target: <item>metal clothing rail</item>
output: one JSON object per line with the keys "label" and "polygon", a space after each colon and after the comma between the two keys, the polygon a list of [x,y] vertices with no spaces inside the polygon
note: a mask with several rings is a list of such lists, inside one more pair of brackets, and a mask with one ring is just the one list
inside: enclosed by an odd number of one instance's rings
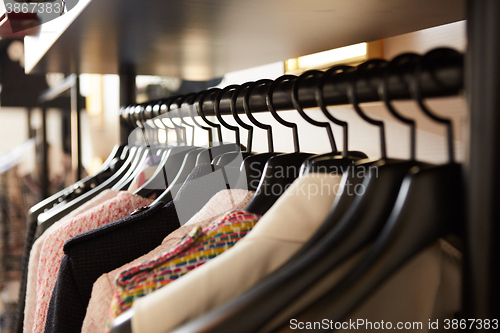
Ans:
{"label": "metal clothing rail", "polygon": [[[415,77],[414,73],[416,66],[414,62],[405,61],[405,55],[396,58],[386,67],[382,66],[364,71],[357,70],[363,65],[351,68],[337,67],[343,71],[331,73],[323,88],[323,92],[325,104],[330,106],[348,104],[347,87],[354,79],[358,102],[371,102],[380,100],[378,91],[379,83],[387,74],[389,96],[392,100],[411,99],[410,82]],[[421,63],[418,78],[424,97],[452,96],[458,94],[463,89],[463,55],[450,49],[443,48],[434,50],[419,58]],[[144,112],[147,105],[161,104],[170,104],[187,96],[177,96],[165,99],[152,101],[137,105],[131,105],[121,109],[122,144],[126,144],[128,136],[135,126],[140,113],[140,120],[149,119],[155,116],[152,112]],[[306,108],[318,106],[315,98],[315,94],[320,78],[317,74],[302,79],[298,88],[298,98],[302,107]],[[292,98],[292,89],[295,79],[280,82],[273,93],[273,104],[276,110],[287,110],[294,109]],[[251,113],[269,111],[266,102],[266,94],[271,81],[266,84],[257,86],[250,92],[249,105]],[[206,116],[214,115],[214,99],[217,89],[212,89],[203,100],[202,110]],[[220,102],[220,114],[225,115],[231,114],[230,103],[233,92],[231,90],[224,93]],[[244,88],[238,95],[236,109],[238,113],[244,113],[243,102],[243,97],[246,91]],[[408,59],[415,59],[416,54],[408,54]],[[196,102],[193,98],[184,98],[191,103]],[[204,92],[199,92],[197,101]]]}

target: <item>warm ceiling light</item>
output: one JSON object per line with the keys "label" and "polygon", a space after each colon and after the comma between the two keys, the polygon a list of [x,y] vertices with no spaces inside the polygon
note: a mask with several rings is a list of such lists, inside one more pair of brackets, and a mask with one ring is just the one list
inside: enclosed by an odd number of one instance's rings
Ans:
{"label": "warm ceiling light", "polygon": [[[285,61],[285,72],[290,73],[297,73],[305,71],[309,69],[324,69],[336,64],[355,64],[363,62],[372,57],[381,57],[382,41],[367,43],[365,42],[348,46],[299,57]],[[378,50],[374,54],[373,50]]]}

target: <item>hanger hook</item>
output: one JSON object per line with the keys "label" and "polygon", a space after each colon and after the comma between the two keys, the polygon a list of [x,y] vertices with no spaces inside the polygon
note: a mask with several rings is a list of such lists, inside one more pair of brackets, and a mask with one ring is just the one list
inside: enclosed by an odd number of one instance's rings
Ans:
{"label": "hanger hook", "polygon": [[[226,92],[237,89],[240,86],[236,85],[230,85],[219,91],[219,92],[216,97],[214,104],[214,112],[220,124],[226,128],[235,132],[235,140],[237,145],[240,146],[240,136],[239,127],[228,124],[222,117],[220,111],[220,104],[222,97]],[[234,90],[233,93],[234,95]]]}
{"label": "hanger hook", "polygon": [[282,125],[287,127],[292,128],[293,140],[294,145],[294,149],[296,153],[300,152],[299,138],[298,133],[298,129],[297,124],[287,121],[282,118],[278,114],[274,106],[273,99],[273,94],[276,88],[279,84],[283,82],[290,81],[297,77],[293,75],[283,75],[272,82],[270,85],[266,95],[266,103],[269,110],[274,118]]}
{"label": "hanger hook", "polygon": [[336,118],[328,111],[324,96],[324,88],[329,78],[340,72],[346,71],[353,68],[351,66],[343,65],[339,65],[333,67],[326,71],[319,81],[315,91],[315,97],[317,105],[319,106],[326,118],[337,125],[342,126],[343,130],[343,150],[342,154],[344,158],[348,158],[348,123],[340,120]]}
{"label": "hanger hook", "polygon": [[195,126],[191,124],[187,123],[182,115],[182,111],[181,111],[183,102],[187,102],[189,105],[191,100],[196,94],[194,93],[190,93],[176,98],[174,103],[177,107],[177,115],[180,120],[180,123],[184,125],[185,126],[181,126],[183,129],[184,134],[185,132],[185,141],[187,145],[187,130],[186,126],[191,128],[192,136],[191,145],[194,145],[195,137]]}
{"label": "hanger hook", "polygon": [[[150,116],[153,123],[157,130],[157,139],[158,143],[160,143],[158,134],[161,129],[167,133],[170,128],[163,123],[160,119],[154,119],[161,115],[161,108],[162,100],[158,100],[151,104]],[[177,142],[179,142],[179,139],[177,135],[176,136]],[[158,124],[157,121],[161,123],[161,128]],[[168,138],[168,135],[165,136]]]}
{"label": "hanger hook", "polygon": [[142,105],[140,104],[136,104],[131,110],[131,119],[135,122],[136,126],[136,127],[143,128],[143,124],[141,119],[140,116]]}
{"label": "hanger hook", "polygon": [[143,123],[147,126],[147,130],[150,134],[153,142],[158,142],[157,131],[158,128],[154,122],[155,121],[151,121],[153,124],[153,126],[147,124],[148,121],[153,119],[153,109],[152,105],[156,103],[158,101],[154,100],[153,100],[146,103],[145,102],[145,107],[143,108],[142,115]]}
{"label": "hanger hook", "polygon": [[411,89],[410,89],[412,96],[416,101],[423,113],[433,120],[438,123],[444,124],[446,128],[447,134],[447,147],[448,153],[449,163],[454,163],[455,157],[454,158],[453,133],[453,128],[452,121],[448,118],[444,118],[437,115],[428,108],[425,103],[423,97],[422,89],[420,80],[425,64],[426,66],[431,58],[444,51],[448,51],[457,52],[450,49],[437,49],[432,51],[431,51],[424,55],[419,63],[417,63],[413,74],[411,78],[410,85]]}
{"label": "hanger hook", "polygon": [[[182,104],[189,101],[189,99],[195,94],[191,93],[190,94],[178,96],[174,97],[168,105],[167,114],[170,120],[177,130],[178,129],[182,134],[181,136],[183,141],[187,146],[187,131],[186,127],[182,125],[185,125],[192,128],[192,144],[194,144],[194,126],[185,122],[181,112]],[[172,120],[172,116],[176,116],[180,118],[181,126]],[[172,112],[177,109],[176,113]]]}
{"label": "hanger hook", "polygon": [[353,107],[357,113],[362,119],[371,124],[379,127],[380,131],[381,158],[384,159],[387,157],[386,149],[385,128],[383,121],[373,119],[367,116],[364,112],[359,106],[358,98],[356,90],[356,86],[358,73],[362,71],[366,72],[369,68],[380,65],[386,63],[386,61],[381,59],[371,59],[358,66],[355,70],[351,72],[352,76],[348,82],[347,93],[348,98],[350,103]]}
{"label": "hanger hook", "polygon": [[207,119],[203,110],[203,105],[206,97],[219,91],[221,89],[217,88],[210,88],[212,89],[208,89],[205,93],[200,95],[199,100],[195,103],[198,114],[203,120],[205,123],[212,127],[217,129],[216,130],[217,134],[219,143],[221,144],[223,140],[222,138],[221,125],[219,124],[214,123]]}
{"label": "hanger hook", "polygon": [[324,72],[316,70],[310,70],[301,74],[295,81],[292,87],[292,101],[294,106],[302,117],[305,120],[312,125],[325,128],[328,136],[332,152],[338,151],[334,138],[331,126],[329,122],[320,122],[313,119],[306,114],[300,104],[299,99],[299,89],[300,83],[306,78],[310,77],[323,76]]}
{"label": "hanger hook", "polygon": [[[159,116],[166,113],[167,107],[167,105],[166,104],[169,99],[160,99],[157,104],[153,106],[153,115]],[[175,127],[171,127],[166,124],[162,121],[160,120],[164,129],[168,129],[175,130]]]}
{"label": "hanger hook", "polygon": [[[421,58],[418,54],[412,53],[405,53],[396,57],[387,64],[383,76],[378,85],[378,92],[379,98],[383,101],[385,106],[394,117],[410,127],[410,160],[416,160],[416,124],[414,120],[402,115],[400,112],[395,109],[391,102],[389,84],[389,79],[391,74],[404,73],[409,66],[413,69],[415,65]],[[401,83],[405,84],[405,82],[400,76],[399,78]]]}
{"label": "hanger hook", "polygon": [[236,104],[239,93],[254,82],[247,82],[237,87],[233,93],[231,97],[230,104],[230,109],[234,119],[238,124],[240,126],[248,131],[247,138],[247,148],[246,152],[252,152],[253,134],[253,126],[247,124],[243,122],[239,116],[237,111]]}
{"label": "hanger hook", "polygon": [[[213,139],[212,128],[210,127],[204,126],[199,123],[198,122],[195,118],[195,116],[191,107],[189,109],[189,113],[192,120],[195,125],[200,128],[206,131],[207,131],[208,137],[208,147],[212,147]],[[191,100],[189,104],[193,103],[194,104],[198,103],[199,105],[199,102],[197,102],[198,97],[201,95],[207,94],[207,91],[201,91],[194,95]]]}
{"label": "hanger hook", "polygon": [[[189,95],[186,95],[182,96],[175,96],[169,99],[168,98],[168,103],[165,104],[166,108],[165,110],[166,114],[170,121],[173,125],[177,136],[180,136],[180,141],[185,143],[186,145],[187,143],[187,139],[186,128],[183,126],[178,125],[177,123],[172,120],[172,116],[174,115],[173,110],[180,108],[183,102],[187,99]],[[180,115],[180,111],[178,111],[177,113],[178,117]],[[172,106],[176,106],[176,108],[172,108]],[[181,117],[181,122],[183,119],[181,115]]]}
{"label": "hanger hook", "polygon": [[130,117],[130,110],[131,106],[129,105],[128,105],[121,108],[120,113],[122,118],[125,122],[125,124],[129,127],[133,127],[135,126]]}
{"label": "hanger hook", "polygon": [[253,115],[250,110],[249,103],[250,95],[252,91],[255,87],[262,86],[272,83],[272,80],[262,79],[249,84],[244,96],[244,101],[243,106],[246,114],[250,121],[256,126],[267,131],[268,143],[268,148],[269,152],[274,152],[274,148],[272,130],[272,125],[264,124],[258,121]]}
{"label": "hanger hook", "polygon": [[135,121],[138,125],[138,128],[140,128],[146,145],[149,148],[151,148],[150,142],[148,136],[149,131],[146,130],[144,114],[145,108],[145,103],[142,103],[137,105],[130,111],[132,111],[131,115]]}

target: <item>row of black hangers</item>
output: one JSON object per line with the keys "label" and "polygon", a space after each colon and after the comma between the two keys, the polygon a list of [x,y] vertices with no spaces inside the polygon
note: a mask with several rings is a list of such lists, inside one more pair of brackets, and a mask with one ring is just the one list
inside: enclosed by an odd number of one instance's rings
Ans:
{"label": "row of black hangers", "polygon": [[[171,200],[192,169],[202,163],[210,163],[214,170],[223,170],[229,188],[242,188],[257,191],[246,211],[262,215],[272,206],[279,196],[268,190],[277,184],[284,189],[302,174],[332,170],[344,170],[348,167],[365,168],[375,166],[378,174],[369,174],[359,179],[356,172],[344,173],[341,186],[360,184],[366,189],[362,195],[349,195],[349,191],[340,191],[329,215],[318,231],[297,254],[276,272],[240,297],[179,329],[179,332],[204,331],[219,332],[224,331],[253,332],[259,329],[329,272],[367,244],[371,246],[368,255],[327,294],[315,301],[317,305],[343,298],[337,313],[327,316],[333,320],[343,319],[394,271],[427,245],[450,232],[460,235],[462,223],[461,170],[454,160],[452,123],[429,110],[423,99],[421,78],[435,63],[458,54],[451,49],[437,49],[422,56],[410,53],[401,55],[389,62],[382,60],[370,60],[356,67],[341,65],[325,71],[308,71],[299,76],[285,75],[275,80],[262,80],[126,107],[121,110],[122,121],[129,126],[137,126],[143,141],[137,145],[123,145],[116,147],[97,174],[84,179],[70,189],[63,191],[32,208],[31,215],[37,216],[41,231],[105,189],[126,190],[148,157],[159,162],[153,177],[134,193],[143,196],[152,196],[164,202]],[[437,166],[417,161],[415,121],[399,113],[392,103],[390,78],[399,73],[396,83],[409,93],[424,114],[434,121],[443,124],[447,130],[449,163]],[[324,87],[332,82],[343,82],[336,87],[363,120],[379,128],[381,156],[379,160],[369,160],[364,153],[348,149],[348,123],[336,118],[327,106]],[[360,106],[357,82],[365,79],[392,115],[410,128],[410,157],[407,161],[387,157],[384,122],[369,117]],[[294,107],[306,122],[326,130],[332,151],[323,155],[301,152],[297,125],[279,116],[273,99],[276,88],[286,82],[292,84],[290,96]],[[278,153],[274,151],[272,126],[258,121],[252,114],[250,97],[254,89],[264,90],[267,109],[281,125],[291,128],[294,147],[294,153]],[[299,96],[300,84],[311,78],[317,79],[313,94],[317,105],[330,122],[318,122],[304,112]],[[268,152],[258,154],[251,152],[254,126],[267,131]],[[230,93],[230,110],[237,127],[228,123],[220,112],[221,100]],[[113,332],[129,331],[132,312],[128,311],[116,320]],[[177,141],[175,146],[168,146],[159,142],[158,133],[165,130],[175,130]],[[195,128],[206,130],[208,147],[193,146]],[[339,152],[332,131],[332,123],[343,128],[343,148]],[[292,170],[301,170],[284,177],[273,177],[273,171],[279,166],[288,166]],[[231,130],[235,136],[234,144],[223,143],[221,126]],[[204,108],[205,100],[210,100],[218,123],[210,121]],[[250,124],[245,123],[238,115],[237,103],[241,103]],[[240,144],[240,127],[248,131],[246,147]],[[194,135],[188,145],[186,128],[190,128]],[[170,129],[162,118],[176,118],[179,122],[169,121]],[[189,114],[191,124],[183,116],[185,109]],[[218,145],[214,143],[212,130],[216,131]],[[449,93],[444,86],[442,95]]]}
{"label": "row of black hangers", "polygon": [[[454,158],[452,122],[433,113],[425,104],[420,81],[424,68],[431,66],[443,56],[456,53],[448,49],[438,49],[421,56],[414,54],[403,54],[388,62],[381,60],[370,60],[356,67],[336,66],[325,72],[308,71],[298,77],[286,75],[274,81],[263,80],[218,91],[214,111],[221,124],[206,123],[220,132],[220,125],[230,128],[226,122],[222,121],[217,106],[223,93],[234,88],[232,103],[245,88],[244,111],[252,124],[267,131],[269,150],[263,159],[267,161],[266,170],[273,170],[272,166],[291,165],[301,168],[301,174],[331,170],[345,170],[341,167],[354,166],[371,172],[362,178],[357,178],[357,172],[347,172],[342,179],[342,186],[363,184],[365,190],[362,195],[353,195],[347,191],[339,191],[329,215],[315,235],[279,270],[235,300],[176,330],[176,332],[256,332],[329,273],[362,248],[369,245],[369,252],[334,288],[313,303],[315,319],[328,318],[335,321],[343,320],[386,279],[413,256],[439,238],[452,234],[461,236],[463,223],[463,208],[461,168]],[[388,88],[390,73],[399,72],[412,74],[400,77],[422,112],[432,120],[446,126],[448,163],[438,166],[416,160],[416,122],[398,112],[392,103]],[[336,118],[327,110],[323,95],[325,82],[333,77],[340,80],[348,74],[349,78],[345,93],[349,103],[363,120],[379,128],[381,156],[379,160],[370,160],[361,152],[348,151],[348,124]],[[356,79],[370,77],[379,77],[376,89],[380,99],[395,118],[410,128],[410,157],[407,161],[387,157],[384,122],[369,117],[360,106],[356,89]],[[279,83],[294,80],[291,95],[294,107],[308,123],[326,129],[333,151],[326,154],[315,155],[300,152],[297,125],[280,118],[273,105],[273,91]],[[267,84],[266,103],[270,112],[279,123],[292,129],[295,152],[290,154],[277,154],[273,151],[271,126],[258,122],[249,111],[248,101],[252,88]],[[317,105],[332,123],[342,126],[344,131],[343,152],[337,151],[329,122],[318,122],[305,114],[298,99],[298,88],[302,80],[312,76],[320,77],[315,90]],[[266,174],[260,182],[255,196],[246,211],[264,215],[278,197],[260,195],[277,182],[285,186],[295,179],[273,178],[272,172]],[[133,311],[129,310],[115,321],[113,332],[129,332]],[[336,312],[327,314],[317,311],[340,299]],[[198,115],[206,121],[203,111],[198,107]],[[245,128],[237,119],[236,113],[232,113],[239,125]],[[258,158],[258,154],[245,159]]]}

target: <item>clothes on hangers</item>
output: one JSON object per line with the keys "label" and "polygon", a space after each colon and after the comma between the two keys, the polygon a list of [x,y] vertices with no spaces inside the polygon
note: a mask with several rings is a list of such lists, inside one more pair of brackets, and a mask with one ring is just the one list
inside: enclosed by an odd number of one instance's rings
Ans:
{"label": "clothes on hangers", "polygon": [[120,192],[109,189],[104,191],[80,207],[71,212],[62,219],[51,226],[35,241],[30,252],[27,279],[27,284],[25,298],[24,316],[23,327],[25,332],[31,331],[33,326],[36,307],[36,298],[37,276],[40,253],[44,242],[49,236],[55,230],[66,222],[95,207],[100,205],[105,202],[116,197]]}
{"label": "clothes on hangers", "polygon": [[123,266],[103,275],[93,284],[92,295],[87,308],[85,318],[82,327],[82,333],[90,333],[102,331],[106,330],[106,321],[108,317],[109,308],[117,287],[115,283],[115,277],[121,272],[144,261],[154,258],[178,243],[192,230],[193,226],[206,227],[216,218],[220,215],[232,210],[243,210],[248,204],[256,192],[241,190],[223,190],[214,195],[207,204],[184,225],[180,227],[165,238],[160,246],[146,254]]}
{"label": "clothes on hangers", "polygon": [[[296,180],[282,195],[247,236],[222,256],[217,257],[167,286],[135,301],[133,305],[134,315],[132,322],[133,332],[164,332],[197,317],[239,295],[264,277],[278,268],[300,248],[312,235],[325,219],[332,205],[341,177],[329,174],[309,174]],[[169,313],[169,316],[161,316],[162,320],[153,319],[164,313]],[[196,298],[196,302],[190,301]]]}
{"label": "clothes on hangers", "polygon": [[[327,159],[318,159],[316,171],[303,172],[306,153],[298,151],[298,137],[294,137],[298,154],[281,160],[276,166],[291,167],[295,171],[292,175],[278,176],[267,173],[261,179],[261,194],[259,201],[248,191],[237,192],[242,201],[236,202],[231,185],[240,173],[240,165],[224,169],[211,165],[218,150],[213,147],[198,156],[197,164],[204,160],[184,180],[195,163],[188,163],[176,182],[151,205],[142,207],[131,214],[91,213],[96,209],[123,196],[134,196],[128,192],[121,192],[115,197],[50,229],[41,242],[37,270],[40,275],[35,292],[41,295],[35,307],[32,326],[34,332],[97,332],[107,330],[118,315],[132,307],[133,319],[116,329],[128,329],[130,322],[133,332],[163,332],[172,330],[189,331],[190,327],[203,322],[203,315],[231,306],[231,302],[262,282],[272,274],[286,271],[285,263],[295,261],[295,256],[322,226],[330,215],[340,186],[341,176],[318,172],[337,152],[335,148]],[[357,299],[360,305],[349,317],[357,322],[361,319],[373,322],[420,322],[426,328],[429,320],[451,318],[460,308],[460,260],[449,244],[440,240],[409,260],[387,280],[362,291],[372,290],[371,296]],[[364,249],[354,250],[327,275],[324,271],[316,277],[319,282],[283,305],[285,309],[268,321],[261,332],[297,330],[293,323],[316,323],[342,308],[344,297],[327,297],[334,286],[343,289],[338,282],[359,272],[358,268],[372,253],[369,243]],[[139,185],[146,181],[145,171],[153,171],[162,178],[158,168],[138,169],[135,162],[119,182],[119,188],[124,189],[134,174],[139,176],[132,182]],[[319,265],[302,272],[314,272],[336,250],[332,249],[312,261]],[[292,97],[296,109],[304,116],[297,105],[299,78],[288,77],[293,80]],[[201,91],[198,112],[209,126],[218,127],[203,116],[203,98],[210,96]],[[252,311],[247,311],[241,323],[234,323],[234,332],[252,320]],[[354,105],[356,81],[349,78],[351,86],[347,92],[350,102]],[[134,116],[130,123],[150,119],[134,107]],[[386,163],[384,130],[381,125],[382,160]],[[441,215],[437,210],[425,210],[439,222]],[[244,109],[250,119],[249,103],[244,100]],[[249,97],[251,88],[264,81],[258,81],[245,92],[245,99]],[[406,233],[403,243],[412,238],[413,233]],[[233,320],[225,322],[228,332],[233,324]],[[329,125],[305,118],[311,124]],[[366,275],[357,273],[355,283]],[[363,72],[356,70],[356,80],[362,76]],[[413,215],[413,223],[422,221]],[[271,100],[269,89],[266,104]],[[373,78],[380,74],[372,71]],[[142,152],[140,161],[147,156]],[[219,330],[206,326],[209,331]]]}
{"label": "clothes on hangers", "polygon": [[[21,263],[21,283],[19,293],[19,300],[16,312],[16,325],[15,330],[19,333],[23,332],[26,303],[25,302],[28,282],[30,254],[35,241],[38,227],[37,219],[39,214],[31,215],[30,207],[33,207],[42,200],[41,188],[39,184],[38,175],[39,174],[38,165],[35,160],[29,158],[35,155],[35,151],[24,154],[25,160],[18,166],[20,167],[19,174],[23,182],[23,192],[25,198],[32,198],[26,202],[24,212],[28,212],[25,219],[27,227],[24,243],[24,248]],[[57,190],[66,188],[74,182],[74,174],[71,170],[71,158],[59,149],[49,145],[49,180],[51,184],[49,188],[49,193],[55,193]]]}
{"label": "clothes on hangers", "polygon": [[138,208],[149,205],[153,200],[144,198],[126,192],[122,192],[115,197],[105,202],[98,206],[91,209],[85,213],[68,221],[56,228],[44,242],[40,254],[39,263],[37,273],[37,291],[35,316],[35,320],[33,326],[33,332],[44,332],[45,322],[48,307],[59,269],[59,265],[64,254],[63,249],[64,242],[75,236],[109,223],[128,215]]}
{"label": "clothes on hangers", "polygon": [[166,205],[161,201],[147,208],[95,230],[74,237],[65,244],[64,251],[65,255],[61,261],[59,272],[48,309],[47,318],[44,331],[49,332],[71,332],[80,329],[84,318],[93,283],[102,274],[126,263],[156,247],[166,235],[177,229],[180,225],[176,216],[175,207],[172,202]]}
{"label": "clothes on hangers", "polygon": [[[32,242],[26,242],[26,238],[33,239],[31,235],[35,235],[32,231],[36,226],[27,226],[27,213],[29,209],[41,200],[42,193],[40,183],[40,170],[37,158],[36,143],[34,139],[30,139],[6,154],[0,156],[0,202],[1,206],[0,221],[0,231],[2,238],[0,248],[0,290],[6,287],[4,301],[8,310],[3,314],[0,313],[0,329],[7,331],[14,330],[18,306],[24,307],[24,301],[26,282],[28,257]],[[49,155],[49,193],[53,193],[71,181],[67,156],[58,146],[49,146]],[[15,290],[18,290],[17,295],[13,297]]]}
{"label": "clothes on hangers", "polygon": [[136,265],[120,273],[116,278],[117,290],[110,306],[108,326],[110,327],[112,322],[118,315],[127,310],[136,299],[165,286],[212,259],[223,253],[233,246],[249,232],[260,219],[260,215],[238,211],[225,214],[205,228],[197,226],[177,245],[159,256],[150,260]]}
{"label": "clothes on hangers", "polygon": [[[421,332],[448,332],[443,325],[445,319],[453,319],[460,309],[461,289],[461,276],[462,256],[460,252],[445,240],[441,239],[422,251],[397,272],[380,287],[343,322],[356,322],[361,318],[364,322],[357,329],[361,331],[371,332],[374,328],[369,323],[380,325],[382,319],[386,324],[385,328],[390,329],[386,323],[394,324],[393,330],[398,323],[408,323],[417,324],[412,329]],[[326,276],[308,292],[295,302],[264,328],[259,332],[294,332],[299,327],[306,328],[302,331],[313,331],[314,324],[329,316],[316,315],[320,313],[325,314],[330,309],[326,308],[309,307],[313,300],[322,295],[342,277],[348,270],[367,250],[362,250],[354,258],[350,258],[348,265],[343,265]],[[429,326],[429,322],[437,321],[441,324],[433,330]],[[340,332],[347,332],[353,326],[349,326],[336,330]],[[332,301],[331,308],[339,305]],[[296,315],[302,311],[302,315]]]}
{"label": "clothes on hangers", "polygon": [[61,262],[59,273],[50,304],[45,328],[45,332],[71,332],[80,330],[82,325],[95,281],[103,274],[111,271],[147,253],[160,245],[164,238],[195,215],[210,199],[214,195],[221,190],[226,189],[226,183],[220,169],[214,169],[210,164],[201,164],[193,169],[186,181],[177,192],[175,199],[166,204],[160,202],[140,212],[75,237],[65,243],[64,250],[65,255]]}

